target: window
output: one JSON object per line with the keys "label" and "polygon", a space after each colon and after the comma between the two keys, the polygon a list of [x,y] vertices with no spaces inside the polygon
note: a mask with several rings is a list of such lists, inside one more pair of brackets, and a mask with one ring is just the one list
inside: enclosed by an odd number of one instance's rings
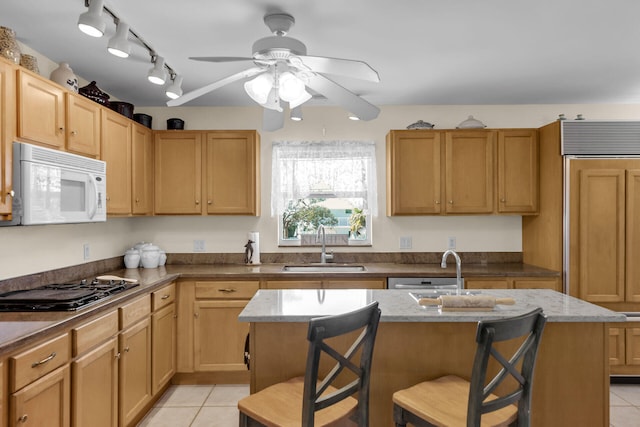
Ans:
{"label": "window", "polygon": [[326,244],[335,246],[350,245],[371,245],[371,216],[377,214],[376,168],[374,141],[297,141],[295,142],[274,142],[272,156],[272,215],[279,218],[279,245],[294,245],[311,246],[316,245],[316,235],[320,226],[325,226]]}

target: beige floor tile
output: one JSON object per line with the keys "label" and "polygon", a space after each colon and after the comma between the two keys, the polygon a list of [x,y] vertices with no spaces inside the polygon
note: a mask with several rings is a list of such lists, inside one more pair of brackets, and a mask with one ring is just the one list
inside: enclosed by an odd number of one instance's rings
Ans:
{"label": "beige floor tile", "polygon": [[216,407],[213,406],[209,407],[203,407],[197,415],[190,427],[238,427],[239,417],[237,409],[235,406],[218,406]]}
{"label": "beige floor tile", "polygon": [[[616,395],[632,405],[636,406],[640,406],[640,386],[633,384],[616,384],[610,386],[610,392]],[[640,422],[637,424],[640,425]]]}
{"label": "beige floor tile", "polygon": [[158,407],[189,407],[194,406],[201,407],[214,387],[210,385],[182,385],[180,386],[170,386],[164,394],[158,401],[155,406]]}
{"label": "beige floor tile", "polygon": [[631,404],[623,399],[613,392],[610,392],[610,406],[631,406]]}
{"label": "beige floor tile", "polygon": [[238,400],[248,395],[249,395],[249,385],[216,385],[204,404],[204,406],[236,406]]}
{"label": "beige floor tile", "polygon": [[200,409],[199,407],[156,407],[152,409],[138,425],[138,427],[188,427],[192,425],[192,422]]}
{"label": "beige floor tile", "polygon": [[610,426],[615,427],[636,427],[640,426],[640,409],[636,407],[630,406],[620,406],[616,407],[611,407],[610,412]]}

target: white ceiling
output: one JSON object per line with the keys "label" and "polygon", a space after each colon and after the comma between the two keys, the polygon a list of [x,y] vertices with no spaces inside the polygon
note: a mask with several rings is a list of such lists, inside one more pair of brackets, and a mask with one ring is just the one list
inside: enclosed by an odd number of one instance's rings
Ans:
{"label": "white ceiling", "polygon": [[[268,12],[285,12],[294,16],[297,22],[288,35],[306,44],[309,55],[363,60],[379,72],[381,83],[372,83],[343,78],[336,81],[376,105],[640,103],[640,1],[633,0],[229,0],[105,0],[105,5],[112,10],[162,56],[171,67],[184,77],[183,90],[187,92],[247,68],[251,63],[208,63],[189,60],[189,56],[250,56],[253,41],[271,35],[262,18]],[[129,59],[116,58],[106,51],[107,42],[116,30],[109,17],[106,37],[96,39],[85,35],[77,29],[77,17],[86,10],[83,0],[3,0],[0,9],[0,25],[15,29],[19,41],[57,62],[69,62],[75,73],[88,80],[95,80],[101,89],[115,97],[139,106],[164,106],[167,100],[162,88],[147,82],[146,75],[151,66],[149,55],[141,46],[135,46]],[[192,101],[185,105],[240,106],[254,104],[242,88],[241,81]]]}

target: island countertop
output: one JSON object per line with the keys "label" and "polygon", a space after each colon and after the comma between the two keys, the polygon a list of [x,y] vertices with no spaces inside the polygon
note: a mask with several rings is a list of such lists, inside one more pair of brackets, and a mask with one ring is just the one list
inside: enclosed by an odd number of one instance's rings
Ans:
{"label": "island countertop", "polygon": [[519,290],[482,290],[481,294],[493,296],[497,298],[514,298],[516,305],[498,305],[491,311],[474,311],[470,312],[442,311],[436,306],[420,306],[415,298],[406,290],[329,289],[325,290],[298,289],[268,290],[260,289],[239,315],[239,320],[245,322],[307,322],[314,317],[343,313],[363,307],[373,301],[378,301],[381,312],[381,322],[471,322],[519,315],[541,306],[549,322],[618,322],[627,320],[625,315],[552,290],[541,289]]}

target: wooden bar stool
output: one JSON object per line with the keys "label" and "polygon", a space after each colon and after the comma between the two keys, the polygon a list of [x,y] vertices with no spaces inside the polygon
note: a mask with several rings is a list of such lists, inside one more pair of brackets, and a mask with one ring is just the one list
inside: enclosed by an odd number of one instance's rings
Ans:
{"label": "wooden bar stool", "polygon": [[[369,426],[368,411],[370,375],[373,350],[380,314],[377,301],[365,307],[348,313],[311,319],[309,325],[307,338],[309,342],[305,376],[295,378],[268,387],[256,393],[241,399],[238,403],[240,427],[257,426],[307,427],[348,425]],[[326,340],[355,331],[361,331],[347,351],[343,354],[329,345]],[[320,361],[323,354],[335,360],[335,365],[325,378],[320,381],[318,374]],[[346,373],[350,382],[343,386],[336,385],[335,380],[344,381]]]}
{"label": "wooden bar stool", "polygon": [[[426,426],[468,427],[493,426],[529,426],[532,383],[537,352],[546,319],[540,307],[528,313],[514,317],[492,321],[479,321],[476,336],[477,347],[470,382],[454,375],[444,376],[434,380],[424,382],[393,393],[394,421],[397,427],[402,427],[409,423],[419,427]],[[494,343],[518,339],[522,342],[510,357],[506,358],[494,347]],[[491,356],[499,363],[500,371],[488,382],[487,367]],[[509,390],[505,393],[502,389],[499,396],[493,393],[499,385]]]}

